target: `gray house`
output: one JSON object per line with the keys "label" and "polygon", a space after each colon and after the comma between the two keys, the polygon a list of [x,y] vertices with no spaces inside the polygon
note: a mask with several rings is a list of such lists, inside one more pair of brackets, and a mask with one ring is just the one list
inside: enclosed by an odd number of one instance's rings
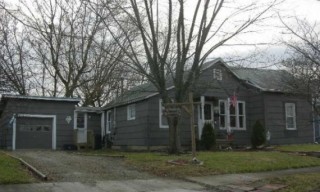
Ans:
{"label": "gray house", "polygon": [[57,149],[62,148],[65,144],[74,144],[74,114],[75,106],[79,103],[80,99],[66,98],[60,98],[42,97],[28,96],[6,95],[2,95],[0,103],[0,148],[10,149],[14,150],[19,149],[40,148],[45,149]]}
{"label": "gray house", "polygon": [[[314,134],[312,123],[312,109],[305,96],[289,94],[287,80],[290,76],[287,72],[280,70],[241,68],[230,67],[220,59],[216,59],[205,63],[198,81],[194,90],[194,101],[202,103],[195,107],[195,116],[197,128],[197,138],[201,138],[202,128],[205,122],[211,123],[217,132],[222,134],[231,129],[234,136],[234,143],[240,145],[249,145],[252,126],[257,120],[261,121],[270,134],[270,144],[283,144],[304,143],[313,142]],[[113,143],[114,147],[124,148],[145,149],[152,149],[166,146],[168,142],[168,126],[163,111],[162,102],[158,93],[153,85],[147,83],[136,87],[128,91],[118,98],[104,107],[106,120],[105,133]],[[181,121],[181,142],[183,146],[191,146],[191,136],[188,116],[182,110]],[[174,87],[169,85],[167,89],[173,91]]]}

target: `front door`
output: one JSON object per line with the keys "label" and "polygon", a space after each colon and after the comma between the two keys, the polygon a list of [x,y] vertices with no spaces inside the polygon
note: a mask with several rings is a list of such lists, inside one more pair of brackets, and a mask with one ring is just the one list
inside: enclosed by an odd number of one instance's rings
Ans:
{"label": "front door", "polygon": [[214,125],[213,122],[213,104],[208,102],[207,101],[204,105],[204,109],[202,109],[201,105],[198,105],[198,133],[199,139],[201,138],[202,130],[205,123],[212,123],[210,124]]}
{"label": "front door", "polygon": [[77,117],[77,143],[87,143],[87,113],[82,112],[78,112]]}

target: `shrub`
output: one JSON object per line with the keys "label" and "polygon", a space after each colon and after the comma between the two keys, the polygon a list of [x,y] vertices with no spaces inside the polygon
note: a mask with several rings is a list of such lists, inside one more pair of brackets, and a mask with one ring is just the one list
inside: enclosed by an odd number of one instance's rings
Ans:
{"label": "shrub", "polygon": [[259,146],[265,143],[266,141],[266,131],[264,127],[259,120],[254,124],[251,136],[251,143],[253,148],[257,148],[257,146]]}
{"label": "shrub", "polygon": [[207,150],[213,149],[212,148],[216,143],[216,139],[214,130],[212,126],[213,125],[209,123],[205,123],[203,129],[202,128],[201,142],[202,146]]}

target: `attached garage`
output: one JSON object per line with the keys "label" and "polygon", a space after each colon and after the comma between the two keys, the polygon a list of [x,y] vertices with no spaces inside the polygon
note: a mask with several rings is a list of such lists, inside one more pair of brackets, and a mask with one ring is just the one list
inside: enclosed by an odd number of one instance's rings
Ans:
{"label": "attached garage", "polygon": [[18,149],[61,149],[66,145],[74,144],[74,110],[80,100],[73,98],[61,98],[45,97],[27,96],[3,95],[0,101],[1,108],[0,109],[0,148],[13,150]]}

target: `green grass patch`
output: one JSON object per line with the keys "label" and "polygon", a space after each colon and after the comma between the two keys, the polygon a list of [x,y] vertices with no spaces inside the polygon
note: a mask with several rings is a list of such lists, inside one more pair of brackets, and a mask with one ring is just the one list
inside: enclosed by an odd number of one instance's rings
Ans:
{"label": "green grass patch", "polygon": [[265,184],[269,183],[273,184],[277,184],[286,185],[288,186],[278,191],[281,192],[303,192],[318,191],[320,188],[320,173],[307,173],[305,174],[300,174],[274,178],[261,181]]}
{"label": "green grass patch", "polygon": [[10,156],[4,154],[0,152],[0,184],[10,184],[25,183],[29,183],[35,181],[35,180],[28,172],[25,167],[23,167],[19,161],[10,157]]}
{"label": "green grass patch", "polygon": [[[188,176],[195,176],[219,174],[254,172],[268,171],[285,169],[307,167],[316,166],[320,166],[320,159],[315,157],[301,156],[278,152],[258,152],[202,152],[198,153],[197,158],[205,163],[202,165],[195,165],[191,164],[183,165],[176,165],[168,163],[168,160],[174,160],[189,161],[192,159],[191,155],[167,155],[164,153],[118,153],[126,156],[125,161],[129,166],[161,176],[183,177]],[[102,151],[98,153],[103,153]]]}
{"label": "green grass patch", "polygon": [[277,145],[276,150],[292,152],[320,152],[320,144],[303,144],[299,145],[288,145],[278,146]]}

